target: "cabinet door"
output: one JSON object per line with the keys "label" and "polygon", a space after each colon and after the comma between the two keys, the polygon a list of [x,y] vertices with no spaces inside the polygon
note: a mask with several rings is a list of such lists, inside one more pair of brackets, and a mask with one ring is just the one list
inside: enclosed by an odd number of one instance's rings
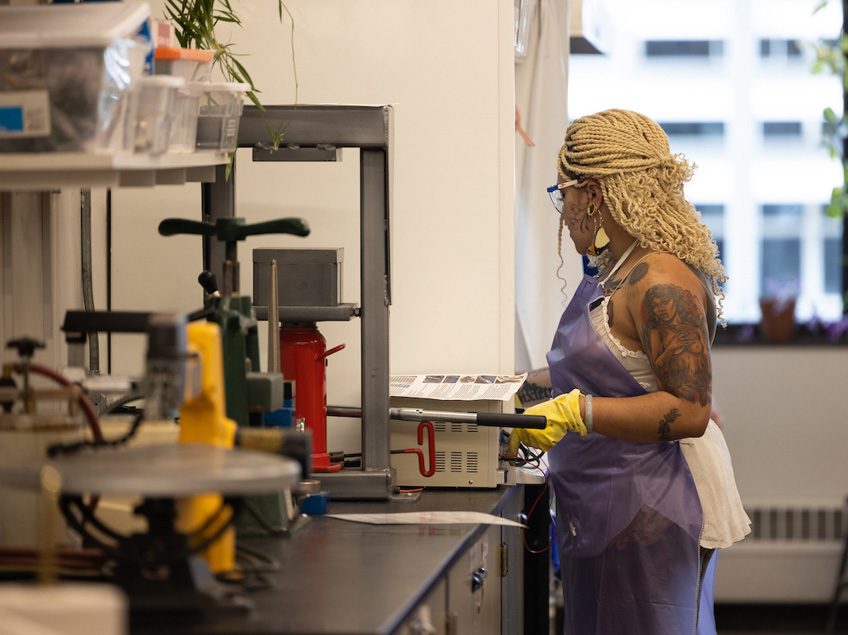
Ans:
{"label": "cabinet door", "polygon": [[430,593],[413,611],[411,615],[395,633],[395,635],[447,635],[447,584],[443,578]]}
{"label": "cabinet door", "polygon": [[448,574],[448,617],[450,635],[478,633],[488,635],[501,633],[500,526],[490,526],[486,532],[452,568]]}

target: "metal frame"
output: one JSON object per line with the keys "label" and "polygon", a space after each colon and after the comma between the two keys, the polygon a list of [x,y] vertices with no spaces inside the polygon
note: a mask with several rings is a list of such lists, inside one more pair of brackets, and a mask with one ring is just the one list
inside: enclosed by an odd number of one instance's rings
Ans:
{"label": "metal frame", "polygon": [[[356,498],[389,499],[392,493],[392,476],[389,447],[389,308],[391,302],[390,251],[390,203],[392,147],[392,106],[360,106],[299,105],[287,106],[245,107],[240,123],[238,147],[254,148],[253,160],[290,162],[295,161],[335,160],[339,148],[347,147],[360,149],[360,202],[361,350],[362,469],[317,476],[333,498]],[[218,166],[215,183],[202,184],[203,212],[206,220],[235,216],[235,160],[226,179],[226,166]],[[204,243],[204,267],[221,276],[224,260],[223,246],[207,239]],[[270,145],[269,130],[285,129],[285,146],[275,151]]]}

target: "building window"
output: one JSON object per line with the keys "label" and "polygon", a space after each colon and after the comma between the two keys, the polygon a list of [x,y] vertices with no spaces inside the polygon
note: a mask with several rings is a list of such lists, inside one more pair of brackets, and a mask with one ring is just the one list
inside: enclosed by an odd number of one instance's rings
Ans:
{"label": "building window", "polygon": [[725,132],[725,126],[723,122],[658,122],[669,137],[689,136],[696,137],[713,137],[711,138],[723,137]]}
{"label": "building window", "polygon": [[777,58],[781,59],[798,58],[802,57],[802,50],[801,45],[798,40],[792,39],[759,39],[759,45],[760,57],[765,58]]}
{"label": "building window", "polygon": [[724,237],[725,231],[724,222],[725,206],[721,204],[695,204],[696,209],[700,213],[702,222],[707,226],[711,234],[717,245],[720,259],[724,264]]}
{"label": "building window", "polygon": [[800,139],[802,135],[802,123],[799,121],[770,121],[762,123],[762,133],[764,140],[781,140]]}
{"label": "building window", "polygon": [[800,291],[802,278],[801,265],[801,239],[800,232],[804,209],[802,204],[766,204],[761,206],[762,223],[761,262],[759,293],[765,297],[796,297]]}
{"label": "building window", "polygon": [[[755,324],[762,316],[758,299],[763,294],[796,293],[795,318],[801,323],[814,317],[833,322],[843,317],[843,292],[848,283],[843,277],[843,219],[829,217],[821,211],[830,199],[832,189],[842,184],[842,167],[822,145],[822,109],[832,107],[840,117],[844,86],[830,73],[814,74],[806,42],[834,36],[842,25],[841,4],[832,2],[813,17],[813,9],[803,3],[784,3],[778,12],[772,0],[714,3],[692,3],[687,17],[669,15],[667,3],[641,3],[637,11],[632,0],[605,0],[618,40],[606,56],[572,58],[569,67],[569,117],[576,118],[606,107],[632,108],[658,121],[670,139],[672,152],[681,152],[697,169],[684,191],[713,235],[729,278],[725,287],[724,315],[729,323]],[[726,15],[721,25],[715,19],[719,4]],[[670,85],[675,98],[668,98]]]}
{"label": "building window", "polygon": [[645,44],[645,56],[651,58],[706,58],[723,56],[724,50],[724,42],[720,40],[647,40]]}

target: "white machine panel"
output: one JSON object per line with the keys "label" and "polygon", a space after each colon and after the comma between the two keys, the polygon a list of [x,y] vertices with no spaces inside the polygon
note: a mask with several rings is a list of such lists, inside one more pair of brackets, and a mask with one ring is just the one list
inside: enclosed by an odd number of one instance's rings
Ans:
{"label": "white machine panel", "polygon": [[[435,432],[436,470],[432,476],[426,477],[420,473],[418,456],[412,453],[392,455],[392,466],[397,472],[397,484],[402,487],[477,487],[493,488],[504,482],[504,475],[498,465],[498,436],[501,428],[459,423],[434,423]],[[491,400],[479,401],[449,401],[407,398],[391,398],[391,408],[413,408],[440,411],[475,412],[499,413],[504,412],[504,402]],[[429,469],[427,439],[425,434],[423,447],[418,444],[418,423],[392,420],[390,424],[392,449],[417,448],[424,452],[425,466]]]}

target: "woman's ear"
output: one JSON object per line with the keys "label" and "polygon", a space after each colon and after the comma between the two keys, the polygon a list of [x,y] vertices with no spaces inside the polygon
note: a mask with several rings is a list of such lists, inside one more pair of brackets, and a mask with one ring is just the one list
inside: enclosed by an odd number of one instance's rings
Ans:
{"label": "woman's ear", "polygon": [[603,199],[603,193],[598,180],[590,177],[587,181],[586,191],[590,202],[594,203],[596,206],[600,206]]}

